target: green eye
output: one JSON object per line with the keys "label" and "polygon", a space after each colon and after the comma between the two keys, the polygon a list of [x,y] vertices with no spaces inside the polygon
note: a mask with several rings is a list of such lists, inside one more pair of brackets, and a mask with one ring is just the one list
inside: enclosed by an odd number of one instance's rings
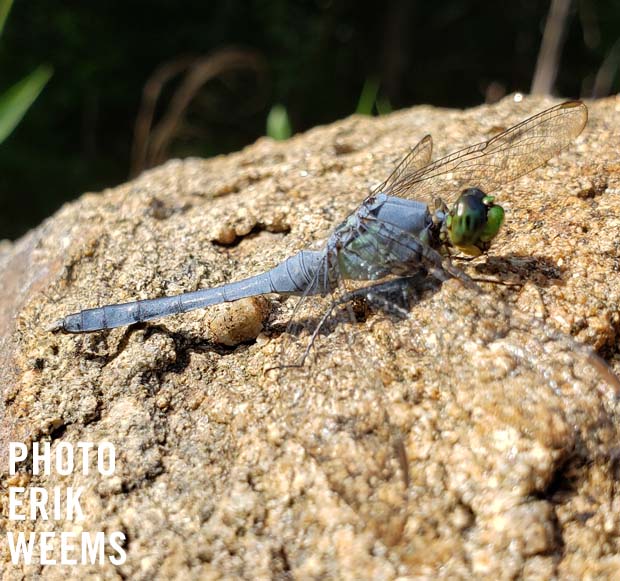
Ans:
{"label": "green eye", "polygon": [[479,238],[486,224],[486,220],[487,208],[483,201],[484,194],[478,190],[466,190],[458,199],[450,215],[448,227],[451,243],[456,246],[468,246],[475,243]]}
{"label": "green eye", "polygon": [[497,234],[504,220],[504,211],[502,207],[498,205],[492,205],[487,212],[487,222],[480,236],[480,240],[484,242],[490,242]]}
{"label": "green eye", "polygon": [[451,244],[463,252],[472,255],[479,255],[488,248],[489,243],[497,234],[503,222],[504,214],[502,207],[494,204],[494,197],[485,195],[480,189],[472,188],[465,191],[460,195],[446,220],[445,225]]}

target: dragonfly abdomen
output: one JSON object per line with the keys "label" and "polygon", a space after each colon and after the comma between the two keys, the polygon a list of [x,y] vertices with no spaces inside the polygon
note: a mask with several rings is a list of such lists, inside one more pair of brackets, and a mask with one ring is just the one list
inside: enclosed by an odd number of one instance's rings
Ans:
{"label": "dragonfly abdomen", "polygon": [[324,251],[314,251],[304,250],[280,263],[270,271],[232,283],[173,296],[114,304],[85,310],[69,315],[53,324],[50,329],[73,333],[91,332],[119,327],[181,313],[222,303],[270,293],[287,294],[302,294],[310,287],[310,294],[323,294],[329,291],[326,277],[320,276],[321,267],[326,264]]}

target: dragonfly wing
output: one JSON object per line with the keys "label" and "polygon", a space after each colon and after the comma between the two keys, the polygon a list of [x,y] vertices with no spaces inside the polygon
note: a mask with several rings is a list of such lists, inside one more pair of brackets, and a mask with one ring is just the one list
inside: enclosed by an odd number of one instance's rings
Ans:
{"label": "dragonfly wing", "polygon": [[450,205],[466,187],[476,187],[487,193],[491,193],[501,186],[526,174],[540,166],[567,146],[581,133],[587,121],[587,108],[581,101],[569,101],[550,108],[512,127],[488,140],[453,153],[426,166],[413,173],[405,173],[396,181],[392,181],[390,189],[385,192],[391,195],[422,201],[430,205],[438,196]]}
{"label": "dragonfly wing", "polygon": [[431,135],[427,134],[423,139],[406,154],[383,183],[373,189],[372,195],[385,191],[391,188],[396,184],[402,181],[430,163],[433,145]]}

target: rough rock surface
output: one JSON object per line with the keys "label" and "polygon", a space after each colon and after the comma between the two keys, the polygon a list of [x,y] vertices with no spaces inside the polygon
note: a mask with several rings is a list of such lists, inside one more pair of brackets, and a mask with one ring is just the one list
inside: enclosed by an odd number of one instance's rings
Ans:
{"label": "rough rock surface", "polygon": [[[497,194],[507,211],[507,223],[488,256],[460,265],[472,274],[490,276],[522,286],[484,285],[487,297],[475,297],[454,280],[424,294],[403,320],[372,309],[361,322],[333,324],[319,337],[309,365],[300,371],[264,372],[277,364],[287,319],[295,301],[267,297],[124,329],[83,336],[51,334],[44,330],[51,321],[83,307],[192,290],[255,274],[326,235],[386,174],[405,149],[429,132],[434,135],[436,156],[481,140],[552,104],[548,99],[508,100],[462,112],[421,106],[376,119],[353,117],[277,144],[265,138],[235,155],[207,160],[172,161],[122,186],[78,199],[13,245],[0,245],[0,422],[2,529],[14,531],[124,531],[127,560],[122,566],[12,566],[4,538],[0,548],[2,580],[40,574],[47,579],[83,578],[93,574],[105,579],[314,578],[617,578],[620,565],[620,409],[617,379],[580,344],[590,344],[617,374],[620,289],[620,97],[591,103],[589,125],[569,150]],[[5,450],[10,442],[114,442],[118,453],[116,475],[35,476],[26,471],[9,478]],[[17,483],[27,486],[83,486],[84,522],[7,521],[6,489]]]}

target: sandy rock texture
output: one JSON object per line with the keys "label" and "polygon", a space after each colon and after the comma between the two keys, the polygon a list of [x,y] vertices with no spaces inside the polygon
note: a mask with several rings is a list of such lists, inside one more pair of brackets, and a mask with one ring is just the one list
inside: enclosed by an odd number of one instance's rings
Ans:
{"label": "sandy rock texture", "polygon": [[[44,578],[157,579],[276,578],[617,579],[620,571],[620,424],[618,339],[620,290],[620,97],[590,103],[590,122],[573,146],[541,168],[496,193],[507,212],[506,224],[488,256],[458,265],[472,274],[519,284],[512,286],[482,284],[487,295],[477,296],[454,280],[424,291],[405,318],[357,305],[358,323],[342,317],[327,325],[303,370],[265,371],[278,364],[288,319],[297,299],[259,298],[114,331],[78,336],[48,333],[51,321],[82,308],[193,290],[260,273],[300,249],[323,239],[387,174],[406,149],[427,133],[434,134],[435,157],[479,141],[553,104],[549,99],[507,100],[465,111],[418,107],[379,118],[352,117],[279,143],[264,139],[238,153],[209,160],[171,161],[118,188],[83,195],[16,243],[0,245],[0,393],[1,529],[13,531],[123,531],[128,560],[120,566],[13,566],[5,543],[0,544],[1,579]],[[26,470],[7,476],[7,441],[66,443],[111,441],[117,449],[116,475],[35,476]],[[25,486],[82,486],[85,521],[8,521],[6,490],[18,482]],[[582,344],[590,345],[602,358],[597,360]]]}

